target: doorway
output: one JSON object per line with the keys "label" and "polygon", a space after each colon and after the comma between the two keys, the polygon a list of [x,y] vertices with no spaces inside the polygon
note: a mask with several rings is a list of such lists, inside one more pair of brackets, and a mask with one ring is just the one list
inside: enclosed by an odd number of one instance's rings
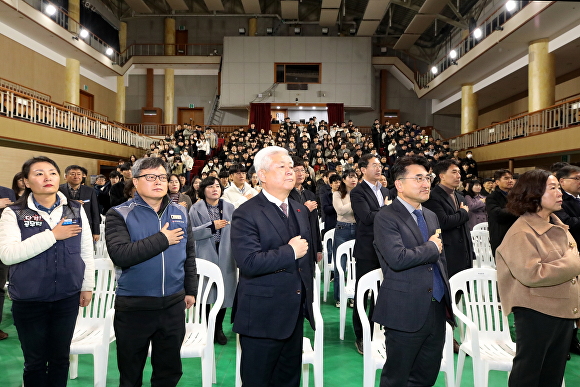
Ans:
{"label": "doorway", "polygon": [[182,124],[186,123],[190,125],[197,125],[204,126],[204,108],[192,108],[178,107],[178,117],[177,124]]}
{"label": "doorway", "polygon": [[176,34],[175,39],[176,46],[175,55],[180,56],[188,55],[187,54],[188,34],[188,30],[176,30]]}
{"label": "doorway", "polygon": [[89,110],[94,111],[94,95],[91,94],[83,90],[80,90],[79,106],[82,108]]}

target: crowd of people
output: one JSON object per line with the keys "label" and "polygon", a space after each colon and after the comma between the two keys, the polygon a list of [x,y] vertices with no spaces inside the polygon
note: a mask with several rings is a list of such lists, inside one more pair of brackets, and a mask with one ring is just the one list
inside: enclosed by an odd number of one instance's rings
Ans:
{"label": "crowd of people", "polygon": [[[561,384],[567,355],[580,352],[574,320],[578,314],[580,261],[576,241],[580,236],[580,167],[558,162],[550,171],[534,170],[518,176],[505,169],[495,171],[492,178],[481,179],[471,150],[462,158],[444,142],[433,138],[415,124],[373,123],[369,138],[350,121],[330,126],[313,118],[303,126],[286,119],[276,134],[251,127],[238,129],[222,140],[210,129],[183,125],[171,136],[152,144],[145,157],[122,160],[107,178],[99,174],[93,187],[86,182],[87,170],[74,164],[64,170],[65,183],[60,185],[60,168],[49,158],[39,157],[27,161],[9,189],[0,190],[2,213],[0,221],[0,256],[4,277],[9,264],[14,321],[20,336],[25,360],[24,384],[39,385],[49,379],[55,385],[66,385],[67,353],[74,326],[73,311],[90,303],[94,276],[88,252],[100,237],[100,218],[105,215],[105,238],[111,261],[120,268],[114,320],[121,385],[140,385],[149,342],[152,347],[153,380],[176,386],[182,372],[179,351],[184,335],[184,309],[193,306],[197,295],[196,256],[219,265],[224,280],[225,300],[217,316],[214,342],[225,346],[228,341],[223,326],[227,308],[232,308],[233,331],[240,334],[242,381],[249,385],[299,386],[301,373],[302,329],[305,317],[315,329],[312,311],[314,265],[322,259],[324,233],[334,229],[334,246],[326,246],[335,262],[334,303],[339,308],[341,301],[356,309],[356,302],[338,298],[339,265],[345,270],[346,256],[337,257],[338,246],[353,239],[357,281],[372,270],[382,269],[384,278],[375,304],[364,305],[372,319],[385,327],[387,358],[381,377],[381,387],[405,385],[411,380],[421,385],[433,385],[439,369],[446,320],[455,326],[448,278],[473,266],[475,255],[469,232],[479,223],[488,222],[491,249],[497,258],[499,291],[506,312],[514,311],[517,327],[517,346],[510,386],[533,385]],[[30,275],[37,275],[39,285],[56,277],[58,286],[48,293],[26,285]],[[363,354],[362,326],[357,312],[352,314],[356,350]],[[36,317],[32,304],[41,305],[52,324]],[[557,334],[538,334],[538,328],[557,323]],[[65,259],[76,263],[63,271],[56,270]],[[32,269],[40,263],[50,269],[43,273]],[[40,325],[42,334],[51,337],[47,342],[37,339]],[[203,168],[194,169],[194,160],[204,160]],[[59,348],[49,354],[47,346]]]}

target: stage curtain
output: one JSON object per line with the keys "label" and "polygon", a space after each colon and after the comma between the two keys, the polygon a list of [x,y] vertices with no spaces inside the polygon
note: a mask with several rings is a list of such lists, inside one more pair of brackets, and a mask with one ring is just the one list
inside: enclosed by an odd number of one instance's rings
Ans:
{"label": "stage curtain", "polygon": [[270,128],[271,118],[271,103],[250,103],[250,119],[249,124],[254,123],[257,130],[265,129],[266,132],[268,132]]}
{"label": "stage curtain", "polygon": [[333,125],[335,123],[339,125],[344,121],[344,104],[340,103],[329,103],[327,104],[328,110],[327,109],[328,117],[328,121],[329,125]]}

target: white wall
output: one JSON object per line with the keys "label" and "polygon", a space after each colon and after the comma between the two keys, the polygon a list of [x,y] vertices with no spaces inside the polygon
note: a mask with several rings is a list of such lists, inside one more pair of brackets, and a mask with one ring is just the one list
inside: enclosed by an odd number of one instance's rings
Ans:
{"label": "white wall", "polygon": [[[318,84],[309,84],[309,91],[287,91],[285,83],[278,85],[274,95],[261,102],[280,103],[294,103],[297,97],[300,103],[344,103],[345,107],[372,107],[372,83],[374,79],[371,61],[371,39],[355,37],[266,37],[225,36],[224,41],[224,50],[222,68],[221,104],[222,108],[247,106],[258,94],[267,90],[275,82],[274,63],[322,63],[322,82]],[[325,97],[318,97],[318,90],[326,93]]]}

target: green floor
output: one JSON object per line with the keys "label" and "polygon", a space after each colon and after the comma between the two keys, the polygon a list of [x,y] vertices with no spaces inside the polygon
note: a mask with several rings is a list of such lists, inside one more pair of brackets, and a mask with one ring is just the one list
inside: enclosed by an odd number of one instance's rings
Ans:
{"label": "green floor", "polygon": [[[361,387],[363,378],[362,357],[355,350],[351,319],[352,309],[348,309],[345,341],[338,339],[339,309],[335,308],[334,303],[329,301],[322,305],[322,313],[324,321],[324,334],[325,338],[324,353],[324,385],[331,387]],[[9,338],[0,342],[0,387],[16,387],[21,385],[23,359],[16,332],[10,312],[11,301],[6,300],[4,311],[3,321],[0,328],[9,334]],[[233,387],[235,378],[235,336],[229,327],[225,330],[230,342],[225,346],[216,345],[217,375],[217,382],[215,386]],[[75,380],[70,380],[68,386],[88,387],[93,385],[93,370],[92,355],[79,355],[79,377]],[[184,373],[179,385],[192,387],[201,386],[200,359],[183,359]],[[567,386],[580,386],[580,356],[572,355],[572,360],[568,362],[565,380]],[[114,342],[110,352],[107,381],[108,386],[118,385],[118,372],[115,359],[116,354]],[[489,386],[507,386],[507,373],[491,371],[489,379]],[[470,358],[467,358],[462,380],[462,386],[473,386],[473,377]],[[146,387],[151,374],[151,368],[147,364],[144,378]],[[441,372],[435,386],[445,386],[444,376]],[[312,337],[313,332],[307,327],[305,335]],[[313,386],[312,372],[310,372],[310,386]],[[332,298],[332,288],[328,298]],[[376,383],[378,387],[378,370]],[[228,315],[226,321],[230,320]]]}

